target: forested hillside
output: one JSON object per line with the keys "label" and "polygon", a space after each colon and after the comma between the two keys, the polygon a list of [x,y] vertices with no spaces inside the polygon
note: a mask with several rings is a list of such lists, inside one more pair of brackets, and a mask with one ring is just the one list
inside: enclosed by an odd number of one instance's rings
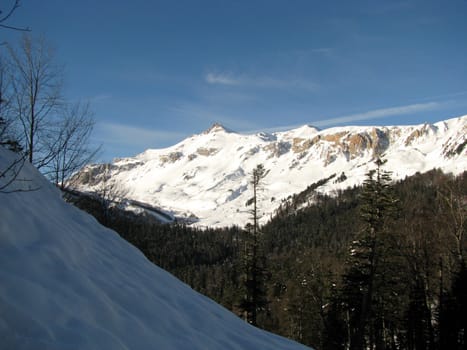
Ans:
{"label": "forested hillside", "polygon": [[[286,201],[271,220],[260,229],[258,255],[264,264],[258,278],[267,300],[266,306],[258,309],[258,326],[320,349],[360,349],[367,345],[373,349],[455,349],[466,347],[467,275],[465,268],[467,181],[466,173],[453,177],[436,170],[410,177],[396,183],[390,182],[390,175],[377,167],[367,175],[364,186],[341,191],[332,197],[313,193],[312,188]],[[106,223],[140,249],[150,260],[174,274],[200,292],[205,294],[242,316],[244,312],[242,305],[246,290],[247,252],[252,233],[243,229],[247,223],[238,223],[237,227],[203,230],[187,226],[159,225],[149,217],[120,212],[114,207]],[[74,199],[78,205],[92,211],[100,221],[104,218],[99,205],[89,199]]]}

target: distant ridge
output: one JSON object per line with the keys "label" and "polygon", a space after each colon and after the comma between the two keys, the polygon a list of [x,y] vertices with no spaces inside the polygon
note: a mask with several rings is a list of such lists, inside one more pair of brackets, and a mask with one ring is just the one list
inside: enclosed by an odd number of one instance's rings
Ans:
{"label": "distant ridge", "polygon": [[[249,219],[245,204],[250,195],[249,177],[254,167],[261,162],[269,170],[261,200],[263,220],[267,220],[286,198],[302,191],[310,185],[337,174],[336,178],[318,187],[316,191],[328,193],[363,183],[366,174],[374,165],[375,157],[383,157],[387,160],[386,169],[392,171],[394,179],[400,179],[418,172],[424,172],[437,168],[450,173],[459,174],[467,169],[467,115],[435,123],[406,126],[360,126],[338,127],[320,130],[308,125],[285,131],[271,133],[241,134],[229,131],[217,122],[204,132],[188,138],[173,146],[163,149],[151,149],[133,157],[119,159],[113,162],[111,168],[111,181],[125,190],[129,199],[163,209],[176,217],[191,218],[197,225],[214,226],[242,225]],[[82,170],[76,183],[77,189],[84,191],[94,191],[101,185],[104,167],[96,163]]]}

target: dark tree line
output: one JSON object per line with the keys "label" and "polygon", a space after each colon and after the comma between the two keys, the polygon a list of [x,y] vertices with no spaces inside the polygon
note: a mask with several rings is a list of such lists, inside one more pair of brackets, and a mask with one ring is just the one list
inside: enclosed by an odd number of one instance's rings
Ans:
{"label": "dark tree line", "polygon": [[[312,203],[298,211],[298,203],[286,202],[268,224],[259,228],[261,233],[257,244],[265,258],[264,292],[267,303],[257,309],[256,322],[258,326],[320,349],[466,349],[467,274],[465,264],[465,222],[467,198],[467,173],[454,177],[436,170],[423,174],[417,174],[393,185],[384,170],[379,165],[368,176],[364,186],[341,191],[334,198],[314,193]],[[245,296],[245,244],[251,237],[251,233],[241,227],[202,230],[182,225],[160,225],[150,218],[121,212],[114,206],[109,225],[138,248],[152,261],[239,315],[244,315],[241,303]],[[93,206],[90,200],[81,199],[81,206],[91,210]],[[94,213],[99,219],[99,205],[94,204]]]}

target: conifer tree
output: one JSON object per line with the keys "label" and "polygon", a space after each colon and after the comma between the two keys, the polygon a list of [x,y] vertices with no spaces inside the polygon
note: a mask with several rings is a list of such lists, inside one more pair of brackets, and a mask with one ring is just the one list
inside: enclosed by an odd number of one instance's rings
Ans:
{"label": "conifer tree", "polygon": [[364,349],[368,345],[372,348],[384,348],[384,344],[390,342],[394,335],[389,334],[390,320],[394,316],[390,310],[396,307],[392,291],[396,288],[398,274],[388,270],[399,265],[394,256],[394,238],[391,234],[391,222],[397,213],[397,200],[390,186],[391,179],[390,173],[382,170],[383,161],[379,159],[375,162],[377,168],[370,171],[365,181],[360,199],[360,216],[363,226],[359,236],[352,242],[348,261],[347,271],[344,275],[343,286],[343,295],[349,317],[348,323],[349,331],[350,349]]}
{"label": "conifer tree", "polygon": [[262,181],[266,176],[268,172],[261,163],[253,171],[250,183],[253,191],[253,196],[247,201],[246,206],[253,206],[250,211],[251,219],[251,223],[246,224],[247,237],[245,242],[244,261],[244,282],[245,294],[239,306],[242,311],[247,322],[255,326],[257,325],[257,321],[258,311],[264,308],[267,304],[265,284],[264,280],[266,275],[265,266],[265,258],[261,251],[260,240],[259,213],[258,205],[259,193],[263,185]]}

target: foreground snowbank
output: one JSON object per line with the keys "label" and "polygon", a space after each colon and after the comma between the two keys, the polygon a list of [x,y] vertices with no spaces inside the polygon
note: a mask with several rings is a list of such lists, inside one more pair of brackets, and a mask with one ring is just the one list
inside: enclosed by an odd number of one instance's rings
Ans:
{"label": "foreground snowbank", "polygon": [[[237,349],[305,349],[304,346],[252,327],[209,299],[197,293],[166,272],[152,264],[136,249],[120,238],[116,233],[101,226],[90,216],[63,202],[58,192],[29,165],[25,165],[19,178],[26,181],[17,182],[15,186],[40,189],[30,192],[17,192],[0,195],[0,336],[2,348],[9,349],[59,350],[72,349]],[[0,148],[0,169],[13,160],[13,154]]]}

